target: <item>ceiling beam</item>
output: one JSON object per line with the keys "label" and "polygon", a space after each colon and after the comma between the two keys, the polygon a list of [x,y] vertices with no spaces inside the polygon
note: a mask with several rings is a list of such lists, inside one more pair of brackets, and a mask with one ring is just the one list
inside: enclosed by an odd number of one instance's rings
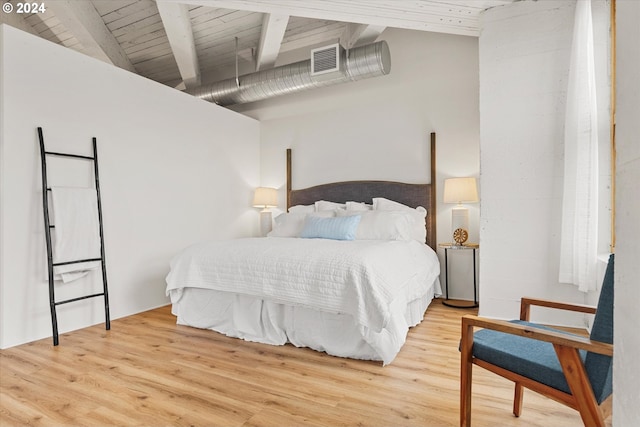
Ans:
{"label": "ceiling beam", "polygon": [[[479,13],[488,8],[511,3],[516,0],[381,0],[374,1],[368,0],[268,0],[188,0],[189,4],[236,10],[289,15],[302,17],[407,29],[473,36],[479,36]],[[182,2],[187,0],[156,0],[164,2]]]}
{"label": "ceiling beam", "polygon": [[83,46],[82,52],[88,55],[135,73],[135,68],[132,64],[122,48],[105,24],[93,5],[90,1],[80,1],[60,0],[47,2],[46,7],[51,9],[58,19],[67,29]]}
{"label": "ceiling beam", "polygon": [[345,30],[341,37],[341,43],[344,47],[349,49],[357,45],[362,45],[371,43],[375,41],[386,28],[385,26],[358,24],[349,23],[345,26]]}
{"label": "ceiling beam", "polygon": [[165,31],[184,84],[188,88],[199,86],[201,81],[200,71],[191,22],[187,5],[174,3],[162,2],[156,3]]}
{"label": "ceiling beam", "polygon": [[256,72],[263,68],[270,68],[274,66],[279,53],[281,44],[288,24],[289,16],[267,13],[263,17],[261,35],[256,57]]}

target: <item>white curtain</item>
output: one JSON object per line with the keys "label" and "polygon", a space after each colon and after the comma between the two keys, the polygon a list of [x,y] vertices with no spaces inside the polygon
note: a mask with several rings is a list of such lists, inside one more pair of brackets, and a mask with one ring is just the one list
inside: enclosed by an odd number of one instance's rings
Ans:
{"label": "white curtain", "polygon": [[567,93],[564,147],[564,181],[559,282],[577,285],[581,291],[585,292],[596,289],[597,246],[598,200],[598,139],[593,34],[591,10],[591,0],[577,0],[576,5],[570,68]]}

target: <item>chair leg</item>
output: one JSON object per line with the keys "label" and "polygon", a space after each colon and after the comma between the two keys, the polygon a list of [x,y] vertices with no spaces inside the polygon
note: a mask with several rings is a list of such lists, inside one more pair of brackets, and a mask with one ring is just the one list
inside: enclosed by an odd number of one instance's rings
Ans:
{"label": "chair leg", "polygon": [[515,385],[514,400],[513,410],[513,414],[517,417],[521,415],[523,399],[523,395],[524,389],[522,385],[516,381]]}
{"label": "chair leg", "polygon": [[[515,384],[514,399],[513,412],[514,416],[519,417],[522,411],[523,398],[524,388],[520,383],[516,382]],[[530,302],[526,298],[521,299],[520,320],[529,321],[530,319],[530,311],[531,307]]]}
{"label": "chair leg", "polygon": [[576,403],[576,405],[585,426],[601,427],[605,427],[603,414],[596,400],[583,364],[577,349],[570,347],[554,344],[554,347],[568,384]]}
{"label": "chair leg", "polygon": [[471,423],[471,397],[472,375],[472,365],[473,327],[466,325],[464,317],[462,321],[461,348],[461,363],[460,408],[460,427],[470,427]]}

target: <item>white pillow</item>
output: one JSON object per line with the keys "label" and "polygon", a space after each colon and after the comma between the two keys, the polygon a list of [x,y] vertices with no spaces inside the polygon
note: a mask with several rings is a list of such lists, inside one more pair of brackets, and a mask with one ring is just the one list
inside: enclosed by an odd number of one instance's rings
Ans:
{"label": "white pillow", "polygon": [[349,211],[365,211],[372,210],[374,206],[366,204],[363,202],[357,202],[349,201],[347,202],[346,203],[346,210]]}
{"label": "white pillow", "polygon": [[332,211],[336,209],[344,209],[346,208],[346,204],[337,203],[328,201],[320,200],[322,201],[316,201],[315,204],[315,210],[316,212],[325,211]]}
{"label": "white pillow", "polygon": [[373,198],[373,206],[374,210],[387,211],[410,212],[413,218],[413,222],[412,233],[413,239],[423,242],[426,242],[426,216],[427,212],[424,207],[420,206],[415,209],[403,204],[384,198]]}
{"label": "white pillow", "polygon": [[414,219],[411,212],[389,211],[370,211],[337,211],[337,217],[361,215],[361,220],[356,232],[355,240],[401,240],[408,241],[414,239],[413,233]]}
{"label": "white pillow", "polygon": [[288,211],[290,213],[310,213],[315,212],[315,205],[297,205],[289,208]]}
{"label": "white pillow", "polygon": [[283,213],[277,216],[274,220],[274,225],[273,230],[266,235],[269,237],[299,237],[304,225],[306,217],[310,215],[324,218],[336,216],[334,211],[323,211],[325,212],[309,213],[299,213],[297,212]]}
{"label": "white pillow", "polygon": [[384,198],[373,198],[373,210],[397,211],[401,211],[405,210],[410,211],[416,210],[413,208],[395,201]]}

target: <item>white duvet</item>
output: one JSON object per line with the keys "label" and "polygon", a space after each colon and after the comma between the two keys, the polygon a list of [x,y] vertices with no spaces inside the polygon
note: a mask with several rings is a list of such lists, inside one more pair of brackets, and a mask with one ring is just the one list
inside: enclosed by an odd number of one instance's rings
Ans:
{"label": "white duvet", "polygon": [[[415,241],[384,241],[370,240],[348,241],[267,237],[201,243],[188,248],[171,260],[171,269],[167,279],[167,292],[176,308],[186,288],[201,288],[255,298],[274,303],[302,307],[326,313],[349,315],[371,335],[389,336],[389,330],[406,335],[407,328],[397,328],[398,318],[403,319],[409,303],[426,295],[440,292],[439,286],[432,290],[434,283],[438,284],[439,264],[436,254],[427,246]],[[403,336],[392,339],[400,345],[394,344],[393,357],[404,340]],[[382,359],[393,359],[389,356]]]}

